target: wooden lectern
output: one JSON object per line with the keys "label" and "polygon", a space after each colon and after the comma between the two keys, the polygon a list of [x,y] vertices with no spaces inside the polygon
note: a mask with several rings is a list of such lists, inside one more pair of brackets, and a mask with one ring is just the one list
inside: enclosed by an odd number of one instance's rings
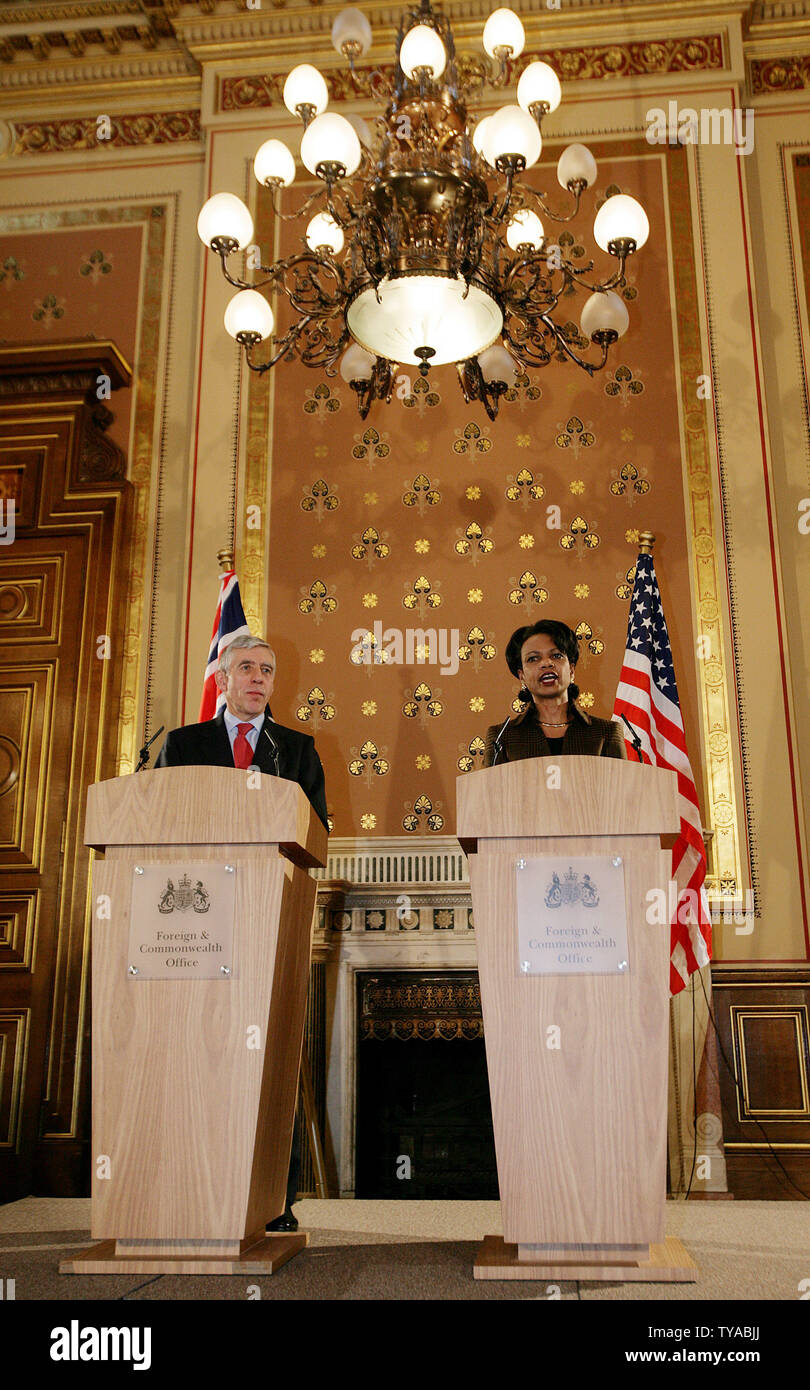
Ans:
{"label": "wooden lectern", "polygon": [[[458,838],[468,854],[504,1237],[486,1236],[473,1269],[476,1278],[693,1281],[697,1268],[679,1241],[664,1238],[668,1066],[669,908],[670,853],[661,852],[659,835],[679,830],[676,774],[613,758],[571,757],[521,760],[472,773],[457,779]],[[586,932],[601,944],[624,939],[625,921],[627,949],[606,974],[599,950],[586,956],[579,938]],[[617,887],[617,875],[625,909],[606,921],[597,908]],[[529,869],[541,890],[527,898],[518,876]],[[555,973],[576,959],[580,973]],[[591,924],[578,928],[570,904]],[[527,941],[539,958],[530,962]]]}
{"label": "wooden lectern", "polygon": [[307,1244],[306,1233],[265,1237],[265,1225],[284,1210],[309,975],[311,934],[316,882],[305,870],[326,861],[327,833],[298,784],[253,772],[203,766],[166,768],[97,784],[90,789],[84,842],[106,855],[93,869],[93,1005],[92,1236],[104,1242],[59,1265],[62,1273],[270,1274]]}

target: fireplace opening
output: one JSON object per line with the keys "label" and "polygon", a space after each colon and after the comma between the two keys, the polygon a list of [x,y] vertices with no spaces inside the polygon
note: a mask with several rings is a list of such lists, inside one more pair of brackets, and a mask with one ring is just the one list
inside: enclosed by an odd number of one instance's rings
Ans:
{"label": "fireplace opening", "polygon": [[477,972],[390,971],[358,973],[358,1030],[356,1168],[355,1193],[358,1198],[407,1199],[497,1199],[499,1194]]}

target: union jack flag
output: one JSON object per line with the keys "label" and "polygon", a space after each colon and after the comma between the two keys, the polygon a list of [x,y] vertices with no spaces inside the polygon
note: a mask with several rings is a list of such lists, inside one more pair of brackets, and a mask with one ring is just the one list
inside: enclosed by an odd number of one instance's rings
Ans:
{"label": "union jack flag", "polygon": [[213,718],[221,705],[225,703],[225,694],[217,690],[214,674],[218,667],[221,654],[235,637],[250,632],[243,610],[236,571],[230,570],[221,575],[221,586],[215,616],[208,659],[205,672],[199,717],[200,722]]}
{"label": "union jack flag", "polygon": [[[704,883],[707,867],[696,787],[687,752],[670,643],[651,554],[639,554],[629,616],[625,655],[612,717],[620,722],[623,713],[639,735],[644,763],[676,771],[680,808],[680,832],[672,852],[672,878],[677,886],[677,900],[672,904],[671,933],[670,991],[673,996],[686,987],[689,976],[711,960],[711,917]],[[628,757],[636,757],[633,745],[625,732]]]}

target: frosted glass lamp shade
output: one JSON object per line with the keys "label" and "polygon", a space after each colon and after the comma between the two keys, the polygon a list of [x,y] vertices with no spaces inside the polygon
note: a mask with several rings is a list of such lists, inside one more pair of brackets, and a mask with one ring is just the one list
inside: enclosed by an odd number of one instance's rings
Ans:
{"label": "frosted glass lamp shade", "polygon": [[326,113],[315,118],[304,133],[301,143],[301,159],[307,169],[315,175],[319,165],[332,163],[344,167],[346,177],[354,173],[361,161],[361,147],[356,131],[344,117],[335,113]]}
{"label": "frosted glass lamp shade", "polygon": [[446,66],[447,57],[443,42],[437,32],[429,25],[416,25],[408,31],[402,42],[399,55],[400,66],[408,78],[412,78],[417,70],[421,68],[428,69],[434,80],[441,76]]}
{"label": "frosted glass lamp shade", "polygon": [[594,236],[597,243],[603,250],[608,250],[610,243],[625,240],[633,240],[636,244],[636,249],[640,249],[647,241],[649,234],[649,222],[643,207],[632,197],[622,194],[617,194],[607,200],[599,210],[594,221]]}
{"label": "frosted glass lamp shade", "polygon": [[595,182],[597,174],[597,166],[596,161],[587,147],[581,144],[571,144],[563,151],[559,159],[557,167],[557,177],[561,187],[568,188],[569,183],[576,181],[583,181],[589,188]]}
{"label": "frosted glass lamp shade", "polygon": [[347,113],[346,120],[350,123],[358,137],[362,146],[370,150],[373,142],[372,131],[367,121],[361,116],[354,113]]}
{"label": "frosted glass lamp shade", "polygon": [[342,230],[335,220],[327,213],[322,212],[313,217],[307,227],[305,235],[307,243],[312,251],[316,252],[321,248],[325,247],[334,255],[339,254],[344,245],[344,235]]}
{"label": "frosted glass lamp shade", "polygon": [[538,216],[531,209],[521,209],[516,213],[507,226],[506,239],[511,249],[516,250],[522,246],[530,246],[537,251],[542,245],[545,235],[543,226]]}
{"label": "frosted glass lamp shade", "polygon": [[244,247],[252,241],[253,233],[253,221],[249,210],[239,198],[229,193],[219,193],[207,200],[199,214],[197,224],[198,234],[205,245],[211,247],[212,241],[218,238],[230,240],[236,243],[236,249]]}
{"label": "frosted glass lamp shade", "polygon": [[383,278],[376,290],[370,286],[355,297],[347,309],[347,325],[354,338],[371,353],[397,363],[419,366],[418,348],[433,348],[430,365],[437,366],[476,356],[500,337],[504,314],[493,297],[474,284],[466,286],[463,280],[427,275],[406,275],[391,279]]}
{"label": "frosted glass lamp shade", "polygon": [[289,148],[279,139],[269,139],[260,146],[254,159],[254,174],[261,185],[280,185],[286,187],[293,183],[295,176],[295,160]]}
{"label": "frosted glass lamp shade", "polygon": [[372,41],[372,28],[366,16],[354,6],[340,11],[333,23],[331,31],[331,39],[333,46],[338,53],[346,54],[345,45],[357,45],[355,53],[362,55],[370,48]]}
{"label": "frosted glass lamp shade", "polygon": [[298,114],[297,108],[302,105],[313,107],[317,116],[325,110],[328,104],[328,92],[324,78],[316,68],[309,64],[301,64],[294,68],[289,74],[285,82],[283,93],[284,104],[293,115]]}
{"label": "frosted glass lamp shade", "polygon": [[271,337],[274,324],[274,317],[269,304],[263,295],[255,290],[241,290],[231,299],[225,311],[224,320],[226,330],[235,340],[240,332],[263,339]]}
{"label": "frosted glass lamp shade", "polygon": [[509,105],[501,108],[492,116],[486,137],[488,156],[493,164],[499,158],[510,156],[518,156],[524,158],[527,169],[536,163],[542,149],[542,138],[535,122],[519,105]]}
{"label": "frosted glass lamp shade", "polygon": [[549,112],[555,111],[561,101],[561,85],[555,71],[547,64],[540,61],[534,61],[524,71],[517,85],[517,99],[520,106],[528,113],[532,104],[543,102],[547,104]]}
{"label": "frosted glass lamp shade", "polygon": [[508,49],[512,58],[518,57],[523,50],[525,43],[525,32],[519,17],[509,8],[500,8],[491,14],[485,25],[482,38],[483,46],[489,56],[495,58],[499,49]]}
{"label": "frosted glass lamp shade", "polygon": [[492,119],[491,115],[480,119],[473,132],[472,139],[473,145],[480,157],[493,166],[493,162],[488,151],[488,133]]}
{"label": "frosted glass lamp shade", "polygon": [[344,354],[341,360],[339,369],[342,379],[349,384],[353,381],[367,381],[371,379],[374,369],[376,359],[373,355],[357,343],[353,343]]}
{"label": "frosted glass lamp shade", "polygon": [[483,377],[487,383],[500,382],[511,384],[517,371],[516,363],[507,350],[501,344],[494,344],[479,355],[478,360]]}
{"label": "frosted glass lamp shade", "polygon": [[629,325],[629,315],[624,301],[612,291],[591,293],[584,305],[580,321],[582,333],[590,339],[596,332],[613,331],[619,338],[623,336]]}

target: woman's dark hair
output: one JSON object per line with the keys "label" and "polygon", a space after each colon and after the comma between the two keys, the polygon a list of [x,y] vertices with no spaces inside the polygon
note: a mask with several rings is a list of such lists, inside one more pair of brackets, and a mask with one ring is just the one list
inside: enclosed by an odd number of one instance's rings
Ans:
{"label": "woman's dark hair", "polygon": [[[518,628],[512,635],[507,645],[505,659],[510,672],[517,678],[522,665],[521,653],[524,643],[533,636],[540,634],[550,636],[558,648],[568,659],[572,669],[576,667],[579,657],[579,642],[573,630],[561,621],[548,619],[539,621],[535,624]],[[579,696],[579,688],[572,682],[569,688],[569,699],[574,700]]]}

